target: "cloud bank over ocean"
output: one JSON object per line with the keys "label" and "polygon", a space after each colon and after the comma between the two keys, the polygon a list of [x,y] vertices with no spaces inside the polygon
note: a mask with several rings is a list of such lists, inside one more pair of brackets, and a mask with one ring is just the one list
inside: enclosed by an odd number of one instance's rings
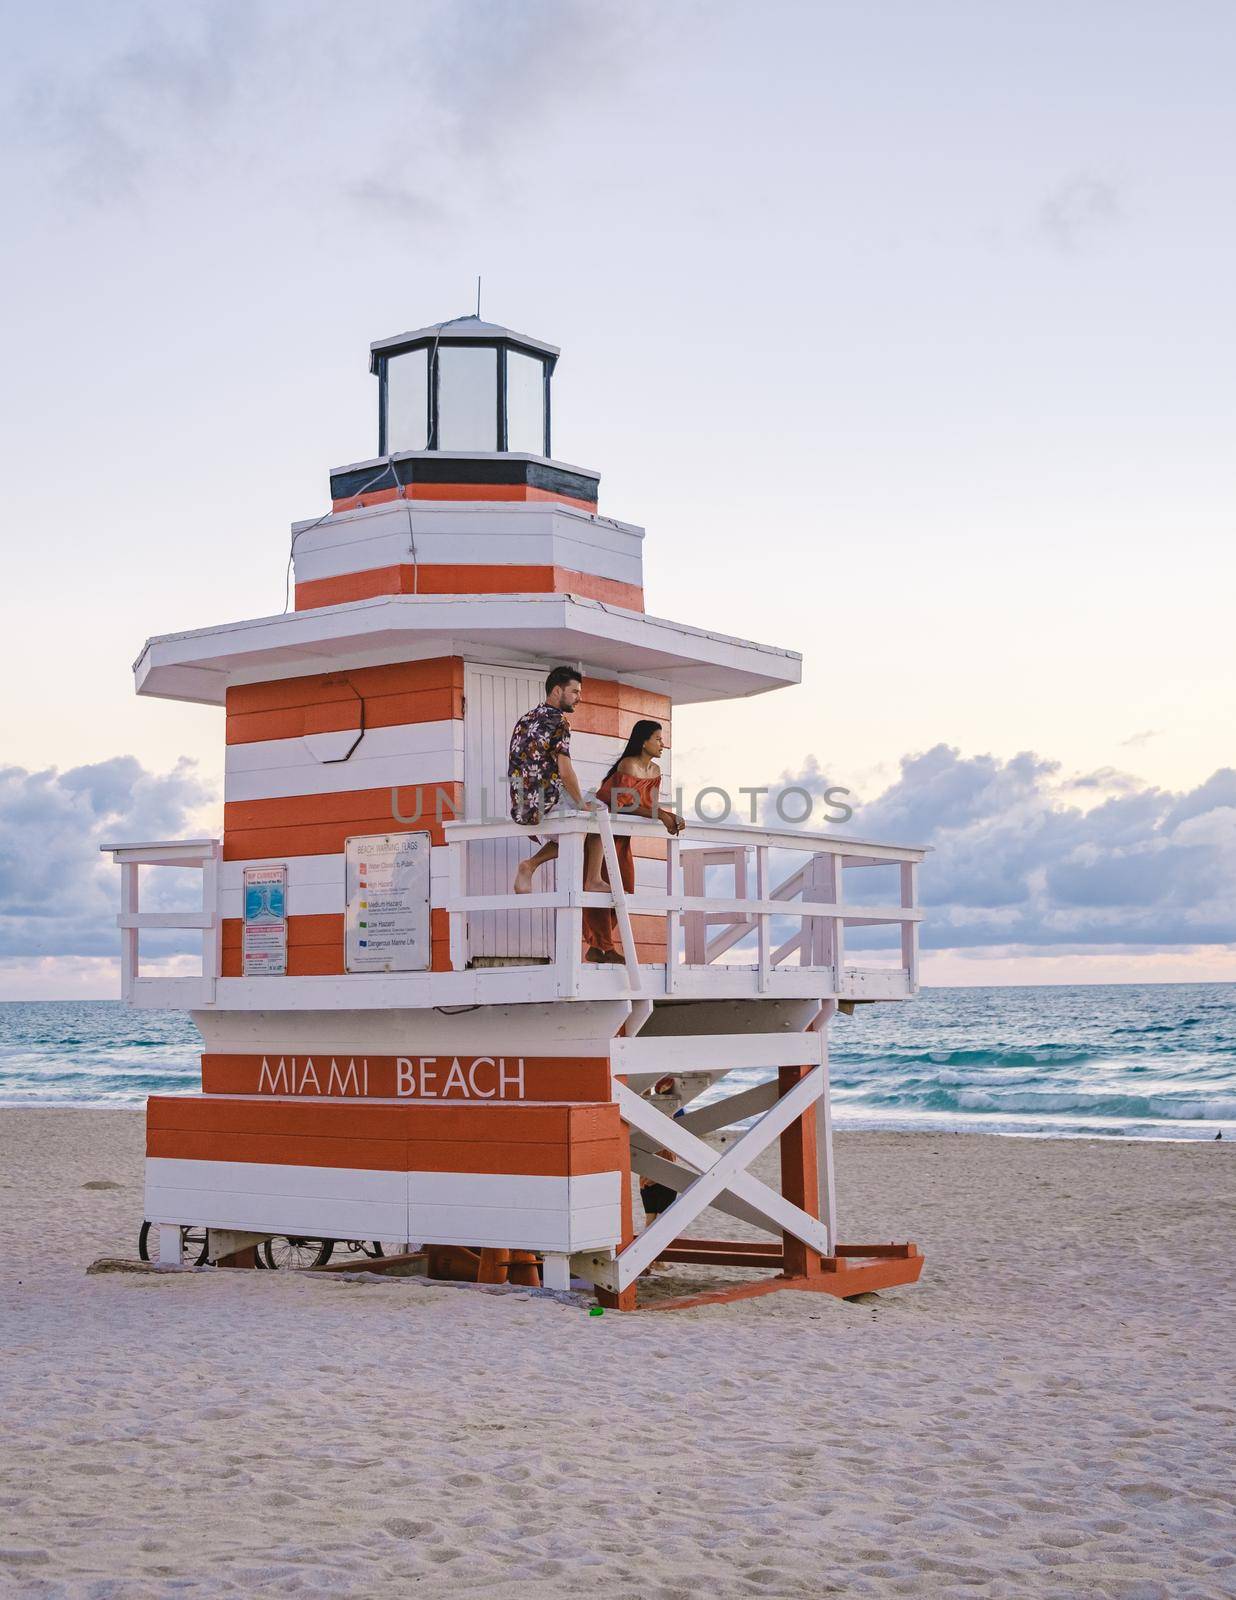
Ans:
{"label": "cloud bank over ocean", "polygon": [[1123,945],[1163,947],[1236,942],[1236,771],[1225,767],[1191,790],[1173,793],[1111,770],[1063,780],[1059,764],[1027,751],[1004,761],[988,755],[968,756],[940,743],[923,753],[903,758],[899,778],[882,793],[857,808],[852,829],[864,837],[931,844],[934,852],[922,868],[923,945],[930,949],[1017,945],[1032,947]]}
{"label": "cloud bank over ocean", "polygon": [[[195,764],[184,758],[168,773],[150,773],[131,755],[62,771],[0,766],[0,995],[18,999],[29,987],[43,997],[55,996],[58,970],[63,973],[62,992],[77,994],[83,981],[98,980],[100,965],[109,972],[118,955],[118,874],[110,858],[99,853],[102,843],[160,840],[203,833],[196,815],[212,801],[211,791],[197,775]],[[151,909],[170,909],[194,903],[187,872],[160,871],[143,888],[143,903]],[[144,945],[153,955],[177,949],[176,935],[149,935]]]}
{"label": "cloud bank over ocean", "polygon": [[[902,759],[898,777],[873,798],[858,802],[853,820],[837,831],[868,838],[932,846],[921,878],[925,952],[1014,950],[1032,956],[1123,950],[1145,953],[1236,944],[1236,771],[1224,767],[1191,790],[1173,792],[1111,770],[1065,778],[1059,764],[1028,751],[1005,760],[988,755],[967,756],[943,743]],[[24,974],[38,973],[37,993],[53,994],[59,969],[69,993],[87,976],[109,973],[117,952],[118,875],[98,847],[105,842],[165,839],[210,831],[215,797],[186,758],[165,773],[150,772],[132,755],[62,771],[0,767],[0,994],[20,997]],[[186,873],[152,872],[142,900],[153,909],[189,904],[195,890]],[[781,781],[822,793],[830,784],[814,756]],[[175,952],[177,936],[170,934],[150,954]]]}

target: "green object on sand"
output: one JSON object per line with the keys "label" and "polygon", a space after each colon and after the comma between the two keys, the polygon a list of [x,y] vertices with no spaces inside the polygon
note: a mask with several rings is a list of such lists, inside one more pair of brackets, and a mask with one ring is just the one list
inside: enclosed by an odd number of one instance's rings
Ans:
{"label": "green object on sand", "polygon": [[598,1306],[589,1307],[589,1315],[593,1317],[599,1317],[604,1315],[604,1308]]}

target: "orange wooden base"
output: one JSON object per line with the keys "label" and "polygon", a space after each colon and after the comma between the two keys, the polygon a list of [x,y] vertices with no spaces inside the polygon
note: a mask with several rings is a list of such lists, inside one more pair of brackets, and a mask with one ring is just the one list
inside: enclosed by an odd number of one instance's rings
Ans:
{"label": "orange wooden base", "polygon": [[529,1287],[540,1287],[540,1270],[534,1252],[499,1248],[470,1248],[459,1246],[430,1245],[426,1248],[428,1277],[446,1280],[497,1284],[506,1283]]}
{"label": "orange wooden base", "polygon": [[[654,1302],[643,1309],[660,1311],[720,1304],[786,1290],[826,1293],[842,1299],[917,1281],[921,1273],[924,1259],[912,1242],[872,1245],[837,1245],[835,1255],[820,1259],[820,1271],[802,1275],[788,1275],[783,1271],[774,1277]],[[660,1262],[745,1267],[783,1267],[784,1257],[773,1245],[732,1241],[682,1240],[660,1255]]]}
{"label": "orange wooden base", "polygon": [[361,1260],[351,1259],[332,1261],[321,1267],[316,1267],[304,1270],[322,1274],[371,1273],[382,1273],[425,1259],[425,1251],[417,1251]]}

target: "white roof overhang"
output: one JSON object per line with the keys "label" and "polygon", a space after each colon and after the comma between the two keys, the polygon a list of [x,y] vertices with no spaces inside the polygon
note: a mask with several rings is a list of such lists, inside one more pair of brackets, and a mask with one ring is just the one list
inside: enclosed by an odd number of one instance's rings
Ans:
{"label": "white roof overhang", "polygon": [[579,664],[587,673],[660,683],[674,702],[684,704],[749,696],[800,682],[802,658],[798,653],[702,630],[569,594],[485,596],[388,596],[148,639],[134,669],[138,694],[209,704],[222,704],[230,685],[448,655],[493,663]]}

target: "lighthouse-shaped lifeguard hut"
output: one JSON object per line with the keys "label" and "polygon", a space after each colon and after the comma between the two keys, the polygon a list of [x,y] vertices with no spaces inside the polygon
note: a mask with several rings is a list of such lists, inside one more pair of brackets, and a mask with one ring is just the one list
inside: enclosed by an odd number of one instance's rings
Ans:
{"label": "lighthouse-shaped lifeguard hut", "polygon": [[[223,838],[109,846],[122,868],[122,987],[132,1005],[189,1009],[204,1039],[201,1094],[149,1099],[145,1208],[165,1261],[179,1261],[183,1226],[209,1228],[213,1260],[272,1237],[413,1242],[445,1273],[484,1253],[521,1252],[550,1288],[583,1278],[609,1306],[634,1307],[640,1277],[656,1259],[731,1269],[725,1296],[796,1287],[846,1295],[915,1279],[922,1265],[914,1245],[839,1243],[828,1097],[827,1026],[839,1006],[910,999],[917,991],[917,848],[860,841],[786,822],[761,827],[694,820],[679,839],[649,819],[562,811],[534,830],[561,848],[526,896],[512,893],[514,866],[536,846],[507,816],[507,752],[513,721],[542,699],[547,669],[567,662],[583,676],[570,750],[585,787],[599,781],[638,718],[661,721],[669,746],[677,707],[760,694],[799,682],[799,655],[645,612],[641,528],[598,512],[598,473],[555,460],[550,433],[556,347],[469,316],[375,342],[370,355],[378,390],[378,454],[330,473],[330,512],[292,526],[293,609],[148,640],[135,669],[137,693],[221,706],[227,723]],[[138,948],[143,928],[199,929],[201,977],[141,976]],[[161,864],[202,869],[201,913],[142,912],[138,874]],[[580,921],[588,906],[616,912],[623,962],[584,961]],[[583,892],[584,839],[600,831],[614,897]],[[847,928],[892,927],[884,958],[847,956]],[[647,1227],[634,1189],[637,1174],[677,1196]],[[699,1236],[705,1207],[742,1220],[743,1239]],[[623,892],[613,839],[632,835],[636,889]],[[751,1162],[779,1141],[780,1188],[755,1178]],[[674,787],[667,748],[663,797]]]}

